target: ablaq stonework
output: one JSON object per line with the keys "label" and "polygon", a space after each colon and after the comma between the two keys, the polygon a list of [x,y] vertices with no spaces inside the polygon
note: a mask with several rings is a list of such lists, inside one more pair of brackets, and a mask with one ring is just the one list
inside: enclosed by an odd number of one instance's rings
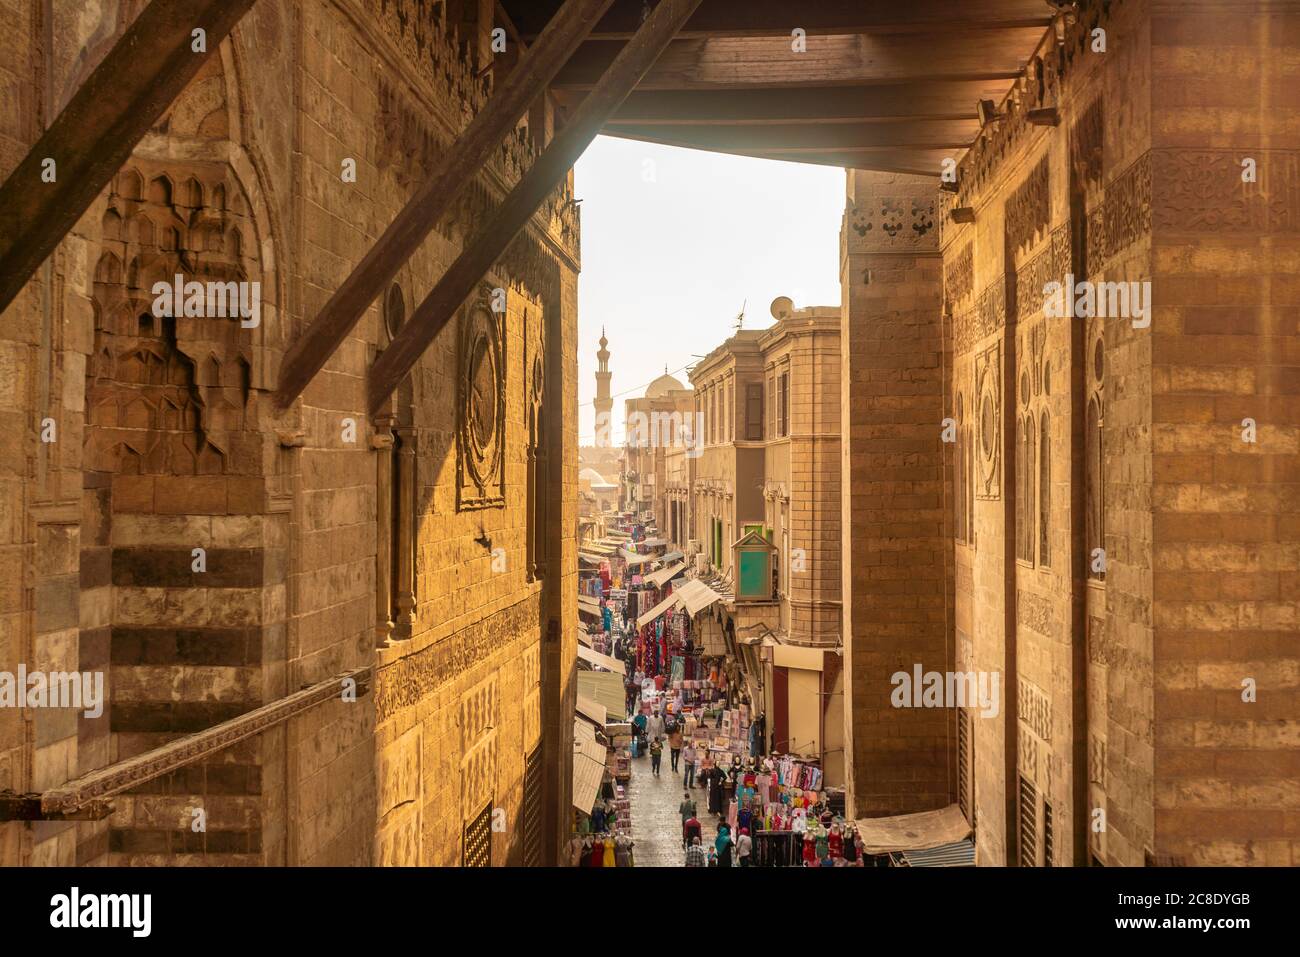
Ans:
{"label": "ablaq stonework", "polygon": [[[530,866],[655,864],[773,866],[1300,866],[1300,138],[1295,125],[1300,8],[1289,0],[995,0],[774,4],[727,0],[2,0],[0,156],[0,866]],[[665,347],[662,335],[602,315],[579,345],[580,218],[573,166],[598,133],[644,143],[844,169],[847,186],[829,307],[778,297],[761,329],[702,317],[652,382],[612,394],[610,361]],[[579,353],[594,355],[599,447],[614,403],[672,427],[579,464]],[[643,294],[670,294],[675,280],[647,270]]]}

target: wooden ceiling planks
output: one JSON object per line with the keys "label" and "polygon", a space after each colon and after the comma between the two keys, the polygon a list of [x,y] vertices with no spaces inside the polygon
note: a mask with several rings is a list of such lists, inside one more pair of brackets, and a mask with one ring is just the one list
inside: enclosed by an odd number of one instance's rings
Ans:
{"label": "wooden ceiling planks", "polygon": [[[847,0],[706,0],[678,37],[682,39],[725,36],[789,36],[795,27],[803,29],[809,34],[844,33],[893,33],[982,30],[1027,27],[1047,28],[1051,13],[1044,0]],[[618,0],[593,31],[592,40],[624,40],[630,37],[641,17],[643,0]],[[525,38],[538,33],[559,4],[554,0],[506,0],[502,3]]]}
{"label": "wooden ceiling planks", "polygon": [[[937,175],[943,159],[957,157],[977,136],[976,103],[982,99],[1001,101],[1052,23],[1046,0],[814,0],[794,5],[787,0],[703,0],[700,8],[603,131],[608,135],[669,145],[799,162]],[[577,106],[641,18],[643,0],[617,0],[552,86],[562,116]],[[525,38],[542,28],[559,0],[500,0]],[[807,31],[806,50],[795,52],[791,34],[796,27]]]}

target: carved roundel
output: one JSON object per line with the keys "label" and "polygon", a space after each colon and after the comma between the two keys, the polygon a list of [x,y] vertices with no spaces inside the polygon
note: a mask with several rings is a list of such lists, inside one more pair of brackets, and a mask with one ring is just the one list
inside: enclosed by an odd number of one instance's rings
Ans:
{"label": "carved roundel", "polygon": [[977,464],[977,498],[992,500],[1000,498],[1001,390],[1000,347],[996,344],[976,357],[974,402],[972,412],[976,416],[979,452]]}
{"label": "carved roundel", "polygon": [[504,504],[504,477],[505,361],[503,335],[498,316],[490,310],[490,298],[482,297],[467,308],[463,316],[460,349],[458,431],[460,476],[459,503],[462,508],[492,507]]}

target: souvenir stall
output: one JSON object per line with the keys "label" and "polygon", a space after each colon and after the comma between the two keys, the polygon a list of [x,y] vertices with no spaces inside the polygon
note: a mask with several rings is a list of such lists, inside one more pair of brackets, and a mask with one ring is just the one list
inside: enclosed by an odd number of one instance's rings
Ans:
{"label": "souvenir stall", "polygon": [[734,761],[731,773],[736,782],[735,796],[727,808],[727,819],[734,833],[746,827],[754,841],[754,866],[863,866],[863,857],[855,823],[844,821],[842,795],[823,790],[823,772],[817,762],[795,755],[773,755],[758,759],[751,757]]}

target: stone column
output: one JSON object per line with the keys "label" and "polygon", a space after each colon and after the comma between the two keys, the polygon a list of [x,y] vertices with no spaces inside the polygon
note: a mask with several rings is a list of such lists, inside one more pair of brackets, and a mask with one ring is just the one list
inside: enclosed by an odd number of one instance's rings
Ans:
{"label": "stone column", "polygon": [[919,177],[849,170],[846,213],[841,240],[842,309],[841,348],[842,445],[846,774],[852,816],[878,816],[942,808],[954,798],[949,765],[951,711],[944,708],[892,707],[892,674],[951,670],[947,589],[952,550],[945,533],[945,503],[948,483],[941,432],[944,415],[944,348],[936,183]]}
{"label": "stone column", "polygon": [[375,432],[371,443],[376,452],[376,615],[375,632],[377,647],[388,647],[394,629],[392,599],[393,552],[392,543],[393,524],[392,507],[392,489],[393,475],[392,460],[394,416],[380,416],[375,419]]}

